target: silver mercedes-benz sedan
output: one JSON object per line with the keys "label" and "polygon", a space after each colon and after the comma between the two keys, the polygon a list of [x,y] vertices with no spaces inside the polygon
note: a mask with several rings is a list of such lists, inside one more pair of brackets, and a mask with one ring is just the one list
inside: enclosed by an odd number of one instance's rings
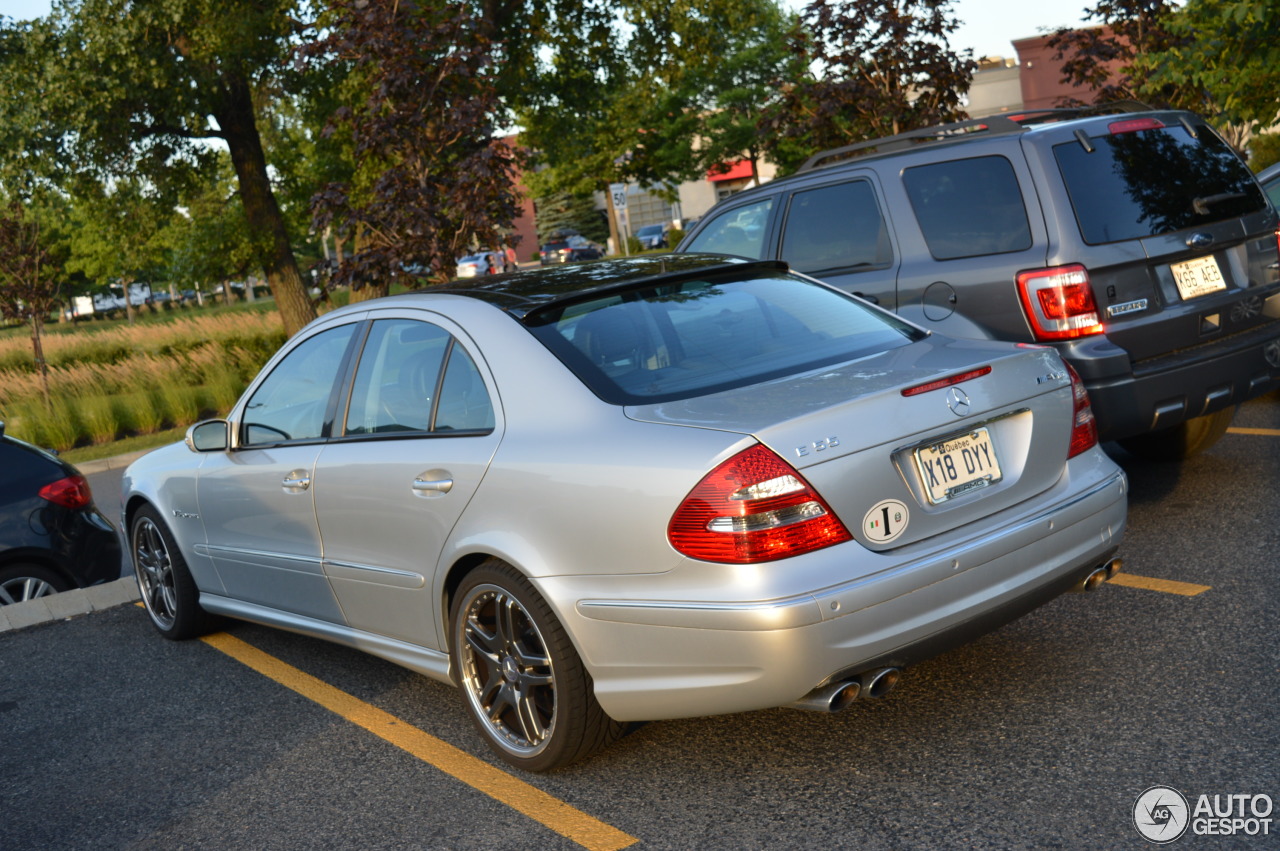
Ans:
{"label": "silver mercedes-benz sedan", "polygon": [[629,723],[791,705],[830,711],[891,689],[903,667],[987,632],[1071,588],[1090,589],[1113,572],[1126,518],[1126,478],[1099,449],[1087,394],[1053,348],[940,338],[775,262],[746,262],[715,255],[679,255],[555,267],[363,302],[328,313],[300,332],[270,361],[227,418],[193,425],[185,441],[138,459],[124,475],[122,520],[147,611],[162,635],[182,640],[213,628],[215,615],[245,619],[347,644],[460,687],[480,733],[504,760],[527,770],[552,770],[618,739]]}

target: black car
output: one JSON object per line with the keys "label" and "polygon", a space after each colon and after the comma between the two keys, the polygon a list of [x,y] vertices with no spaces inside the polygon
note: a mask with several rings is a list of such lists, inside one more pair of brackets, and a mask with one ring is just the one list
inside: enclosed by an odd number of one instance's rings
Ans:
{"label": "black car", "polygon": [[588,260],[601,259],[604,255],[598,248],[585,244],[574,245],[567,241],[558,241],[545,244],[541,247],[539,258],[541,265],[558,264]]}
{"label": "black car", "polygon": [[1129,102],[1079,110],[1041,110],[1015,116],[991,116],[860,143],[813,155],[797,174],[734,195],[711,210],[676,250],[783,259],[794,268],[877,303],[924,328],[952,336],[1051,345],[1082,375],[1102,437],[1148,458],[1180,459],[1204,450],[1227,430],[1238,404],[1280,387],[1280,274],[1277,270],[1277,213],[1241,159],[1203,119],[1189,112],[1152,110]]}
{"label": "black car", "polygon": [[121,571],[121,549],[114,527],[94,504],[88,481],[71,465],[42,450],[4,434],[4,425],[0,422],[0,606],[118,579]]}

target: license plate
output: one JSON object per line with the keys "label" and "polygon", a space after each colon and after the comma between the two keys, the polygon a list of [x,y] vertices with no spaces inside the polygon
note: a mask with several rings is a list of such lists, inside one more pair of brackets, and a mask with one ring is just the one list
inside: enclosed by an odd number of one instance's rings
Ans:
{"label": "license plate", "polygon": [[1226,289],[1226,284],[1214,256],[1208,256],[1170,265],[1180,295],[1183,300],[1188,300],[1214,292]]}
{"label": "license plate", "polygon": [[915,461],[931,503],[937,504],[962,494],[991,485],[1001,480],[1002,475],[993,443],[986,428],[978,428],[969,433],[916,449],[914,453]]}

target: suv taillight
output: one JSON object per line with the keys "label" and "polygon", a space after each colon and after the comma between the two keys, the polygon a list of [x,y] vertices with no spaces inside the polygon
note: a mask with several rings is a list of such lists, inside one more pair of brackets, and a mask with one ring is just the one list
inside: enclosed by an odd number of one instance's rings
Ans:
{"label": "suv taillight", "polygon": [[54,504],[71,509],[80,509],[89,505],[92,501],[90,487],[86,479],[79,475],[75,475],[58,480],[46,485],[38,491],[38,496]]}
{"label": "suv taillight", "polygon": [[790,464],[764,446],[758,444],[730,458],[708,473],[680,504],[669,523],[668,538],[675,550],[690,558],[721,563],[748,564],[791,557],[851,540],[852,536],[817,493]]}
{"label": "suv taillight", "polygon": [[1072,366],[1064,361],[1071,380],[1073,396],[1073,416],[1068,458],[1073,458],[1098,444],[1098,436],[1096,422],[1086,390],[1079,375]]}
{"label": "suv taillight", "polygon": [[1036,340],[1059,340],[1076,338],[1103,333],[1087,270],[1081,264],[1020,272],[1017,277],[1018,292]]}

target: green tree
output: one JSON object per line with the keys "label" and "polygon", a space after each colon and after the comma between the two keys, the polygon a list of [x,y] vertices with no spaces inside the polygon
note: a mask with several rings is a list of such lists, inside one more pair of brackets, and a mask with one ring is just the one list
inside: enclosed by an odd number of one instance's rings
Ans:
{"label": "green tree", "polygon": [[537,199],[537,234],[540,243],[550,242],[552,236],[561,233],[576,232],[588,240],[603,243],[609,235],[607,222],[601,212],[596,209],[593,197],[589,195],[573,195],[566,192]]}
{"label": "green tree", "polygon": [[200,287],[223,284],[226,298],[231,298],[231,281],[244,279],[258,269],[258,258],[248,232],[247,220],[241,207],[240,196],[235,190],[235,180],[229,162],[223,161],[206,182],[194,186],[181,205],[181,212],[172,218],[162,237],[169,248],[170,277]]}
{"label": "green tree", "polygon": [[70,272],[79,271],[99,286],[118,285],[122,288],[128,322],[133,323],[134,306],[129,295],[130,285],[141,280],[154,280],[158,272],[167,265],[168,253],[165,231],[174,213],[171,200],[151,193],[137,180],[121,179],[108,188],[97,185],[86,185],[72,203],[69,245],[71,253],[65,268]]}
{"label": "green tree", "polygon": [[948,0],[816,0],[802,10],[800,24],[791,34],[790,47],[811,71],[795,81],[777,80],[783,96],[762,123],[770,142],[772,158],[788,169],[799,165],[797,151],[809,153],[966,117],[961,104],[976,66],[971,50],[954,51],[947,38],[959,27]]}
{"label": "green tree", "polygon": [[210,153],[209,141],[224,143],[236,173],[240,198],[259,261],[274,294],[286,331],[291,334],[316,315],[303,286],[285,220],[274,195],[258,121],[291,57],[303,0],[62,0],[48,18],[30,25],[5,24],[0,42],[0,60],[11,67],[0,74],[6,82],[27,73],[17,98],[7,98],[0,114],[0,149],[21,149],[30,166],[33,156],[54,159],[67,171],[89,167],[101,176],[131,175],[157,185]]}
{"label": "green tree", "polygon": [[1187,0],[1184,6],[1174,7],[1163,21],[1171,38],[1166,45],[1149,45],[1132,57],[1131,74],[1143,80],[1142,91],[1153,89],[1196,92],[1202,104],[1212,104],[1217,113],[1209,116],[1234,125],[1268,127],[1276,122],[1280,112],[1280,38],[1280,0]]}
{"label": "green tree", "polygon": [[0,213],[0,316],[26,322],[30,327],[34,362],[41,379],[45,403],[49,402],[48,368],[43,353],[43,329],[49,313],[59,305],[60,275],[51,258],[41,226],[41,218],[20,201],[13,200]]}

